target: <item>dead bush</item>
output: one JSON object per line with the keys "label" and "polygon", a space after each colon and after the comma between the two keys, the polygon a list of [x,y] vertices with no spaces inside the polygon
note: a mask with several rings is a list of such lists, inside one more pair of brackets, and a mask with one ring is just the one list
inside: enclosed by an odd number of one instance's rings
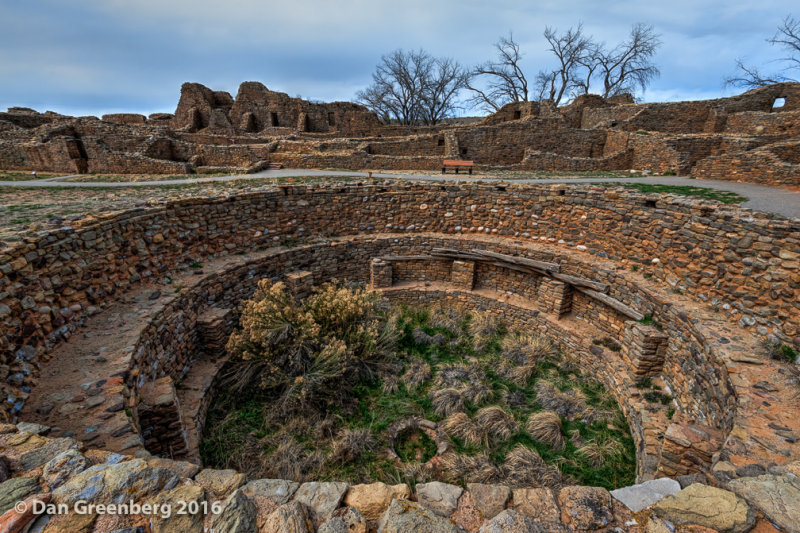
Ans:
{"label": "dead bush", "polygon": [[331,459],[343,464],[349,463],[358,460],[366,451],[374,449],[374,440],[370,429],[344,429],[332,443],[331,455]]}
{"label": "dead bush", "polygon": [[515,409],[521,409],[527,406],[528,401],[526,396],[524,392],[520,390],[516,390],[512,391],[506,391],[504,398],[505,402],[510,408]]}
{"label": "dead bush", "polygon": [[531,437],[550,446],[554,449],[561,451],[564,447],[564,440],[561,430],[562,424],[561,419],[558,414],[552,411],[541,411],[530,416],[527,423],[527,430]]}
{"label": "dead bush", "polygon": [[475,415],[474,420],[478,427],[479,427],[489,435],[496,437],[500,440],[507,440],[518,431],[518,425],[512,416],[501,408],[497,406],[490,406],[480,409]]}
{"label": "dead bush", "polygon": [[493,392],[487,384],[483,382],[472,382],[461,389],[461,393],[464,399],[475,405],[477,405],[489,399],[493,396]]}
{"label": "dead bush", "polygon": [[430,393],[430,397],[433,409],[436,414],[440,416],[445,417],[457,412],[464,411],[464,400],[459,391],[454,388],[446,388],[433,391]]}
{"label": "dead bush", "polygon": [[418,358],[413,358],[410,363],[406,371],[403,375],[401,379],[409,391],[413,392],[419,387],[431,378],[431,371],[428,363]]}
{"label": "dead bush", "polygon": [[478,446],[485,441],[486,436],[485,432],[480,429],[465,413],[459,412],[451,415],[442,422],[441,426],[448,435],[459,439],[468,445]]}
{"label": "dead bush", "polygon": [[499,324],[496,318],[488,312],[475,312],[471,317],[468,328],[468,332],[472,337],[475,350],[479,352],[485,350],[491,340],[499,331]]}
{"label": "dead bush", "polygon": [[442,457],[440,462],[443,475],[445,480],[451,483],[498,483],[503,481],[504,477],[502,470],[484,453],[473,456],[451,453],[449,453]]}
{"label": "dead bush", "polygon": [[585,397],[581,391],[576,389],[571,389],[561,392],[552,382],[545,380],[540,380],[536,382],[535,389],[537,402],[544,408],[548,410],[555,411],[559,416],[572,420],[584,414],[587,408]]}
{"label": "dead bush", "polygon": [[507,455],[503,468],[507,483],[512,486],[543,487],[557,488],[562,484],[562,477],[557,468],[546,464],[537,452],[521,444],[517,444]]}
{"label": "dead bush", "polygon": [[556,347],[550,339],[544,336],[538,335],[523,334],[518,332],[513,332],[502,339],[501,346],[501,352],[503,356],[517,365],[534,365],[544,358],[555,358],[558,352]]}

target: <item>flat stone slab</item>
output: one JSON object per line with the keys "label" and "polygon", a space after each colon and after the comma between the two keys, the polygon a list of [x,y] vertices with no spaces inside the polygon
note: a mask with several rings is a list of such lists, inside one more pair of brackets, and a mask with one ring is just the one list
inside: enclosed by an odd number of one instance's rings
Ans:
{"label": "flat stone slab", "polygon": [[458,500],[463,492],[462,488],[457,486],[436,481],[423,484],[417,484],[416,489],[417,499],[420,505],[432,510],[435,513],[447,517],[456,511],[458,504]]}
{"label": "flat stone slab", "polygon": [[800,533],[800,479],[787,475],[782,476],[772,475],[762,475],[756,477],[742,478],[731,481],[728,485],[730,489],[764,514],[775,524],[789,533]]}
{"label": "flat stone slab", "polygon": [[681,490],[681,486],[678,481],[668,478],[659,478],[634,485],[614,490],[610,492],[613,497],[624,504],[633,512],[638,512],[657,503],[667,496],[675,494]]}
{"label": "flat stone slab", "polygon": [[747,505],[746,501],[738,497],[732,492],[701,484],[694,484],[677,493],[664,499],[652,507],[653,515],[677,525],[689,525],[694,524],[714,529],[722,533],[746,533],[754,527],[757,517],[755,512]]}

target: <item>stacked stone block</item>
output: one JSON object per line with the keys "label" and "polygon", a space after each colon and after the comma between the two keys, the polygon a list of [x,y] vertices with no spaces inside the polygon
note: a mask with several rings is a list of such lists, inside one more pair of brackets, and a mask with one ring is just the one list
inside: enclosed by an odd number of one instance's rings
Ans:
{"label": "stacked stone block", "polygon": [[662,371],[667,348],[667,336],[651,325],[646,325],[630,321],[623,333],[622,354],[631,374],[637,378],[657,376]]}
{"label": "stacked stone block", "polygon": [[140,389],[140,403],[138,407],[138,413],[140,432],[145,444],[145,448],[151,453],[164,457],[173,458],[183,458],[189,452],[186,441],[184,426],[181,420],[180,409],[176,392],[172,378],[167,376],[147,384]]}
{"label": "stacked stone block", "polygon": [[673,477],[703,471],[708,471],[712,463],[713,455],[722,446],[723,434],[718,430],[697,424],[681,424],[675,423],[669,425],[665,433],[657,475],[659,477]]}
{"label": "stacked stone block", "polygon": [[548,278],[544,278],[539,286],[538,303],[540,309],[545,313],[552,314],[559,318],[571,312],[573,303],[573,290],[572,286],[560,281]]}
{"label": "stacked stone block", "polygon": [[373,289],[377,289],[391,287],[393,282],[393,274],[392,263],[378,258],[373,258],[370,264],[370,284]]}
{"label": "stacked stone block", "polygon": [[475,272],[476,270],[474,261],[466,261],[454,260],[452,266],[452,275],[451,282],[455,287],[467,290],[472,290],[475,285]]}
{"label": "stacked stone block", "polygon": [[313,273],[309,271],[299,271],[297,272],[292,272],[285,275],[285,283],[288,290],[297,298],[304,298],[310,294],[313,287]]}
{"label": "stacked stone block", "polygon": [[197,318],[196,327],[199,345],[201,349],[206,355],[215,356],[221,355],[224,351],[230,331],[230,309],[226,309],[211,307],[204,312]]}

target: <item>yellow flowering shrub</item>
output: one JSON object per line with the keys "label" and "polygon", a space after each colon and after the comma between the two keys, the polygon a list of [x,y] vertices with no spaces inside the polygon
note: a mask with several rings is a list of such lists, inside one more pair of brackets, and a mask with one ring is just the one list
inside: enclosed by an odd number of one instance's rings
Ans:
{"label": "yellow flowering shrub", "polygon": [[398,336],[393,326],[378,310],[375,296],[363,288],[350,288],[334,284],[324,284],[303,301],[298,303],[282,282],[260,281],[253,298],[245,303],[237,330],[229,338],[227,349],[234,359],[246,364],[255,371],[242,374],[258,382],[241,384],[247,386],[258,385],[279,395],[276,405],[286,412],[312,407],[323,408],[347,393],[350,388],[362,379],[373,377],[375,369],[392,355]]}

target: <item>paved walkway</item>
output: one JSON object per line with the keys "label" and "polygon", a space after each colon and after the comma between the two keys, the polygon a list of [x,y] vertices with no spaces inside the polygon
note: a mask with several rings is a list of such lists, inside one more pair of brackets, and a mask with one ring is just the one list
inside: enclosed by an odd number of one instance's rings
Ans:
{"label": "paved walkway", "polygon": [[[507,180],[517,183],[568,183],[572,184],[591,183],[641,183],[701,187],[736,193],[749,199],[741,205],[757,211],[776,214],[792,218],[800,218],[800,193],[784,189],[747,183],[710,180],[700,180],[683,177],[663,176],[647,177],[611,178],[606,177],[586,178],[521,179]],[[266,178],[281,178],[311,176],[320,176],[365,178],[369,175],[365,172],[312,170],[306,169],[281,169],[279,170],[266,170],[255,174],[202,177],[186,179],[126,182],[86,182],[68,181],[72,176],[68,176],[28,181],[0,181],[0,187],[139,187],[169,185],[179,185],[240,180],[254,180]],[[372,172],[374,178],[397,178],[407,180],[430,181],[504,181],[499,178],[469,178],[465,176],[445,175],[413,175],[382,173]]]}

